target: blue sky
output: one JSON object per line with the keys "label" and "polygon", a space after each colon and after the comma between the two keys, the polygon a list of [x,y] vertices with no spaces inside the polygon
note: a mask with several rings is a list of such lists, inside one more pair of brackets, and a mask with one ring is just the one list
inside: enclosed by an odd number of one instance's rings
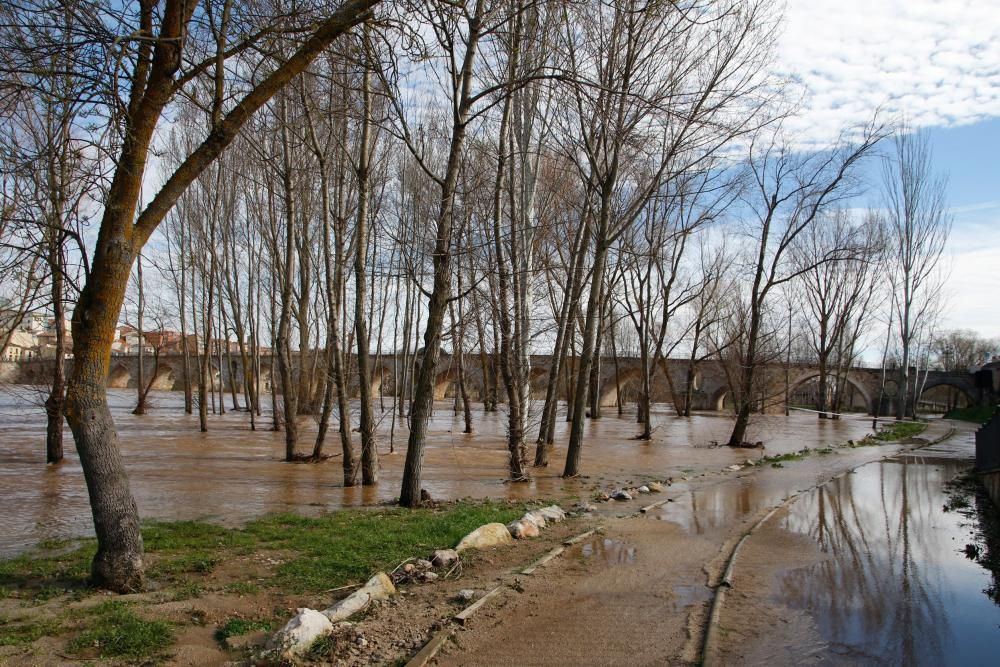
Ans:
{"label": "blue sky", "polygon": [[1000,155],[1000,117],[954,128],[933,128],[928,130],[937,166],[948,175],[948,193],[954,224],[949,245],[950,265],[944,326],[976,329],[986,335],[1000,337],[1000,311],[996,306],[1000,288]]}
{"label": "blue sky", "polygon": [[887,119],[905,119],[910,126],[927,131],[938,169],[949,177],[948,194],[954,225],[948,249],[949,267],[946,308],[941,325],[948,328],[973,328],[988,336],[1000,337],[1000,311],[995,307],[1000,290],[1000,0],[787,0],[775,68],[802,88],[804,96],[802,115],[794,123],[807,142],[820,145],[834,141],[841,128],[869,120],[877,108]]}

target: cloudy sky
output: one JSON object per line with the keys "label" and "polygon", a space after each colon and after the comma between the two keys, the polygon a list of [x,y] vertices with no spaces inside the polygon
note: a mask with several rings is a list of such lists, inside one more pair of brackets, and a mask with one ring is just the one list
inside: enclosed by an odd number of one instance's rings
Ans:
{"label": "cloudy sky", "polygon": [[798,128],[809,142],[828,142],[845,125],[864,121],[879,107],[890,117],[904,117],[913,126],[927,129],[939,168],[949,175],[949,201],[955,221],[950,246],[950,274],[945,327],[975,328],[986,335],[1000,336],[1000,311],[995,307],[1000,290],[1000,0],[788,0],[778,63],[785,75],[798,79],[809,93]]}

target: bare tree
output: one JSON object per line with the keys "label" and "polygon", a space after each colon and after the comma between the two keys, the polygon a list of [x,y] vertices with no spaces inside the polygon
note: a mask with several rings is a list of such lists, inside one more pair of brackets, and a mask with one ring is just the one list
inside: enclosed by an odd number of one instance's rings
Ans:
{"label": "bare tree", "polygon": [[883,160],[883,210],[886,220],[888,237],[889,275],[894,295],[893,312],[899,344],[900,362],[897,379],[896,400],[896,419],[903,419],[914,414],[916,398],[915,379],[911,373],[913,347],[923,325],[934,318],[943,287],[942,258],[951,227],[946,201],[946,179],[934,173],[932,153],[927,136],[904,127],[893,136],[893,152]]}
{"label": "bare tree", "polygon": [[743,198],[748,214],[744,225],[748,238],[747,276],[749,288],[743,297],[745,312],[739,346],[732,348],[737,354],[738,368],[733,394],[737,410],[736,419],[728,444],[734,447],[743,446],[751,412],[759,400],[759,375],[768,358],[766,339],[775,333],[767,329],[771,292],[823,263],[843,260],[854,256],[854,247],[829,248],[823,255],[804,265],[792,265],[790,261],[795,242],[820,218],[823,211],[850,192],[852,169],[886,135],[883,127],[873,123],[860,129],[858,138],[854,142],[846,137],[830,150],[803,154],[787,142],[779,127],[767,129],[755,137],[751,144],[747,167],[749,184]]}

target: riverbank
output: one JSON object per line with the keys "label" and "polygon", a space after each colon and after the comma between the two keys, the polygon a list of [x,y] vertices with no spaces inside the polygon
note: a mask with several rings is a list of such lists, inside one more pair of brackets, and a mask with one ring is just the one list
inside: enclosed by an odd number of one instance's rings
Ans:
{"label": "riverbank", "polygon": [[[122,664],[161,663],[212,665],[245,658],[302,606],[327,606],[379,570],[390,571],[406,559],[425,556],[435,549],[454,547],[460,538],[481,524],[516,520],[529,506],[518,502],[455,502],[417,510],[386,508],[341,511],[318,517],[279,515],[253,521],[238,530],[199,522],[148,522],[143,528],[151,590],[133,595],[111,596],[87,588],[86,579],[93,542],[47,542],[40,550],[0,563],[0,662],[7,665],[55,664],[90,659]],[[587,520],[556,525],[536,540],[518,542],[496,552],[464,554],[462,567],[436,585],[403,586],[403,598],[388,605],[395,611],[419,603],[420,611],[400,615],[380,629],[359,630],[370,648],[366,655],[384,663],[410,654],[418,647],[441,608],[455,609],[454,588],[482,589],[509,563],[535,557]],[[311,658],[322,661],[319,647]],[[367,618],[378,610],[366,610]]]}

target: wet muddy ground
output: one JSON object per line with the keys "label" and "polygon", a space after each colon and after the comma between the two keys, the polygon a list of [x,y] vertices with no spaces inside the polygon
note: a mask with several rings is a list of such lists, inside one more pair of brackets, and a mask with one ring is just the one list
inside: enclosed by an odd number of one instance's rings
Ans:
{"label": "wet muddy ground", "polygon": [[[263,430],[251,432],[246,412],[210,416],[210,432],[200,434],[196,416],[184,415],[179,392],[155,392],[149,414],[140,417],[129,414],[135,400],[134,390],[110,390],[109,395],[132,487],[144,519],[206,519],[232,526],[267,513],[292,510],[308,514],[336,508],[392,501],[398,494],[407,433],[398,416],[391,439],[392,413],[382,413],[378,426],[382,482],[377,488],[343,487],[340,458],[320,464],[284,464],[284,434]],[[439,403],[430,426],[424,468],[424,487],[437,499],[496,497],[509,499],[589,497],[596,486],[626,482],[632,478],[659,479],[696,475],[761,455],[756,451],[736,451],[711,445],[728,437],[731,421],[727,415],[707,413],[680,420],[663,407],[655,413],[654,439],[647,443],[632,439],[638,431],[633,413],[619,418],[612,408],[601,420],[588,421],[583,460],[584,478],[569,480],[559,478],[565,454],[566,423],[559,420],[551,467],[532,470],[533,480],[526,484],[506,484],[505,414],[475,411],[474,434],[462,434],[463,424],[449,404]],[[68,429],[66,433],[67,462],[58,466],[44,465],[44,417],[38,392],[28,387],[7,387],[0,395],[0,542],[0,556],[11,556],[44,539],[90,535],[92,528],[85,485]],[[750,439],[765,441],[768,455],[856,439],[871,430],[869,420],[820,421],[808,413],[789,416],[759,416],[751,426]],[[301,451],[311,451],[315,425],[312,417],[304,417]],[[327,440],[327,453],[338,454],[339,442],[333,433]],[[270,420],[266,414],[258,423],[266,430]]]}

